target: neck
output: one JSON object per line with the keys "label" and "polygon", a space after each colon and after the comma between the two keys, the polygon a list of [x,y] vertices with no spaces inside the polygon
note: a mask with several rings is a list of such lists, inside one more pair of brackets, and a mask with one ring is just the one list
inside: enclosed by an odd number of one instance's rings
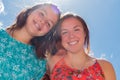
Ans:
{"label": "neck", "polygon": [[86,54],[84,50],[82,52],[76,53],[67,53],[66,58],[66,62],[67,60],[68,65],[74,68],[76,68],[80,70],[85,66],[88,61],[90,57]]}
{"label": "neck", "polygon": [[27,44],[29,44],[31,39],[33,38],[23,29],[18,29],[20,30],[16,30],[12,33],[14,34],[10,34],[8,30],[8,32],[12,37],[21,42]]}
{"label": "neck", "polygon": [[74,53],[68,52],[67,54],[68,58],[72,59],[76,59],[81,60],[79,59],[84,60],[85,59],[87,55],[84,50],[82,50],[76,53]]}

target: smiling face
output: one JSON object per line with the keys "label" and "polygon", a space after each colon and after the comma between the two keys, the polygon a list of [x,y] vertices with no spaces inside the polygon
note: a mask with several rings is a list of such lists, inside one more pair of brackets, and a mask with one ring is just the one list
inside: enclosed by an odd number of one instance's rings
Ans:
{"label": "smiling face", "polygon": [[29,34],[33,36],[42,36],[49,32],[51,28],[55,25],[58,19],[58,15],[52,7],[53,6],[48,5],[50,6],[44,5],[46,6],[43,6],[35,10],[29,14],[25,27],[24,27]]}
{"label": "smiling face", "polygon": [[61,27],[61,38],[63,47],[68,51],[74,53],[76,53],[82,50],[84,50],[84,47],[85,35],[84,31],[83,26],[80,21],[73,17],[69,17],[71,18],[67,18],[62,22]]}

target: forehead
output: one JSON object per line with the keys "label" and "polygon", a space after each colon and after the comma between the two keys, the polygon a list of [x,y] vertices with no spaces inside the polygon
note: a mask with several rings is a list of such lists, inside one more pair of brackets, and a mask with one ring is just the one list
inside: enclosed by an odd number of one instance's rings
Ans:
{"label": "forehead", "polygon": [[78,24],[81,28],[82,27],[82,23],[80,22],[81,21],[74,17],[70,17],[65,19],[64,20],[61,25],[63,27],[61,28],[66,27],[73,27],[77,25],[78,27]]}
{"label": "forehead", "polygon": [[57,9],[53,9],[55,8],[51,5],[44,5],[42,6],[36,10],[44,11],[46,15],[45,15],[48,20],[50,20],[55,24],[58,19],[58,15],[57,11],[56,13]]}

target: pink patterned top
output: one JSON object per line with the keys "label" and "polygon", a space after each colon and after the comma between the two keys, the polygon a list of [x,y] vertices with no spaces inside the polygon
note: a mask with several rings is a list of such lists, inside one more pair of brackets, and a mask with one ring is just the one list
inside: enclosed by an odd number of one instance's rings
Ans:
{"label": "pink patterned top", "polygon": [[63,58],[55,64],[55,67],[54,67],[52,72],[50,76],[51,78],[51,80],[105,80],[104,77],[104,75],[102,70],[98,62],[97,63],[97,59],[96,61],[93,65],[88,67],[88,68],[83,69],[82,71],[74,69],[67,65],[66,64],[64,60],[64,58]]}

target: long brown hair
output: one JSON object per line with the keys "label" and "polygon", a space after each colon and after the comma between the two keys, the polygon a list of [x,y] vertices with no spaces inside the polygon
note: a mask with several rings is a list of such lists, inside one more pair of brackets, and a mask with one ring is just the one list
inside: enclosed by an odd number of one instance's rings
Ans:
{"label": "long brown hair", "polygon": [[[47,34],[43,36],[39,36],[35,37],[30,40],[31,45],[33,45],[35,47],[36,55],[38,58],[44,58],[45,56],[46,51],[50,51],[48,52],[51,53],[55,52],[55,51],[52,44],[51,43],[51,38],[50,40],[51,36],[53,36],[55,25],[54,26]],[[10,32],[13,36],[14,31],[18,29],[21,29],[26,23],[28,17],[30,13],[31,13],[35,10],[42,7],[43,6],[51,6],[52,10],[53,8],[54,10],[58,16],[58,20],[59,20],[61,12],[60,11],[56,5],[49,3],[43,3],[45,4],[40,4],[27,9],[21,11],[18,15],[14,23],[8,28],[6,29],[10,30]]]}
{"label": "long brown hair", "polygon": [[57,44],[61,42],[61,25],[65,19],[71,18],[71,17],[76,19],[81,22],[85,33],[86,34],[84,44],[85,45],[87,49],[87,53],[89,53],[90,46],[89,39],[89,30],[86,23],[83,19],[84,18],[82,18],[79,16],[75,14],[71,13],[66,13],[63,15],[62,16],[58,24],[57,25],[56,29],[56,33],[55,37],[57,46],[61,47],[62,48],[63,48],[61,44]]}

